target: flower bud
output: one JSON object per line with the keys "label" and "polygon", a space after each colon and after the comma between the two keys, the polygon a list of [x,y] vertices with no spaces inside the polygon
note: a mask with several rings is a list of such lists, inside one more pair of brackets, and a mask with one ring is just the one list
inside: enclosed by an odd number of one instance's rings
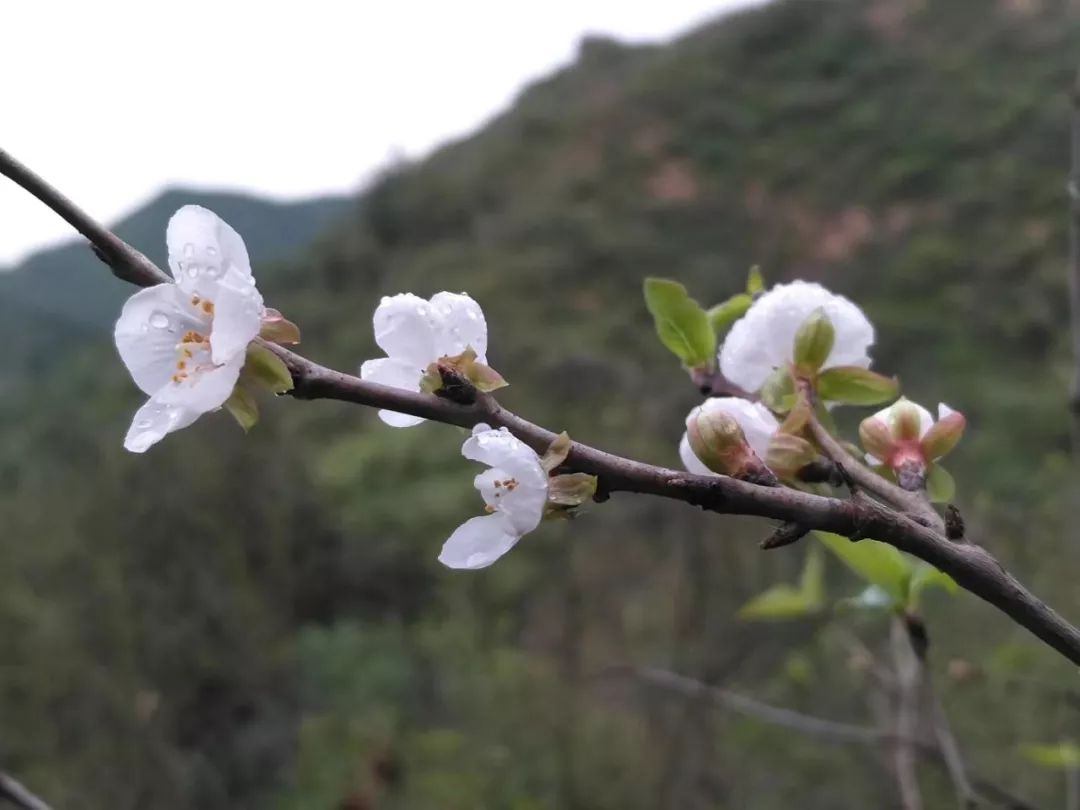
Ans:
{"label": "flower bud", "polygon": [[890,408],[891,433],[895,439],[901,441],[919,440],[923,432],[923,422],[921,410],[918,406],[903,397]]}
{"label": "flower bud", "polygon": [[835,337],[835,328],[823,308],[819,307],[801,324],[795,336],[793,357],[797,368],[803,371],[816,372],[825,364],[833,348]]}
{"label": "flower bud", "polygon": [[758,483],[776,484],[775,477],[756,454],[747,441],[743,430],[736,419],[720,407],[709,408],[707,403],[687,420],[687,438],[694,454],[709,469],[717,473]]}

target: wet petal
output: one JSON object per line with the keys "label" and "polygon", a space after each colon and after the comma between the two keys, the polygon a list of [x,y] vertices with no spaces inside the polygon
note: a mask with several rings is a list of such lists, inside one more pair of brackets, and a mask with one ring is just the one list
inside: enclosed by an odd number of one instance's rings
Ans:
{"label": "wet petal", "polygon": [[430,307],[436,318],[436,350],[439,356],[456,356],[470,346],[476,353],[479,362],[486,363],[487,335],[487,325],[481,308],[477,302],[465,293],[457,294],[446,292],[440,292],[431,298]]}
{"label": "wet petal", "polygon": [[709,470],[697,457],[690,446],[688,436],[684,433],[679,445],[679,455],[686,470],[693,473],[701,475],[717,475],[713,471]]}
{"label": "wet petal", "polygon": [[418,369],[424,368],[439,358],[435,345],[435,322],[429,302],[410,293],[383,297],[373,316],[375,341],[391,358],[407,361]]}
{"label": "wet petal", "polygon": [[[412,391],[419,392],[422,371],[408,361],[392,358],[380,358],[366,361],[360,367],[360,377],[367,381]],[[425,421],[423,418],[387,410],[379,410],[379,416],[386,424],[396,427],[409,427]]]}
{"label": "wet petal", "polygon": [[215,298],[212,303],[213,319],[211,337],[213,360],[216,364],[226,363],[238,354],[243,354],[251,341],[258,335],[265,310],[262,297],[255,286],[253,277],[230,268],[220,280]]}
{"label": "wet petal", "polygon": [[778,285],[755,301],[746,315],[734,324],[725,341],[720,353],[721,371],[727,379],[749,391],[758,391],[774,369],[784,366],[792,360],[795,334],[804,321],[818,308],[822,308],[834,327],[835,337],[833,347],[823,367],[846,365],[870,367],[868,351],[874,340],[874,330],[866,317],[855,304],[815,283],[796,281],[789,284]]}
{"label": "wet petal", "polygon": [[521,536],[516,534],[501,514],[490,515],[472,518],[457,528],[444,545],[438,560],[449,568],[474,570],[489,566],[513,547]]}
{"label": "wet petal", "polygon": [[179,209],[169,221],[166,236],[170,268],[178,284],[185,292],[215,299],[218,281],[231,269],[244,276],[251,276],[250,260],[243,240],[235,230],[210,210],[196,205],[188,205]]}
{"label": "wet petal", "polygon": [[[736,420],[742,429],[748,443],[758,456],[764,460],[767,453],[770,441],[779,428],[779,423],[775,416],[763,405],[738,397],[714,397],[705,401],[700,408],[706,411],[722,411]],[[693,409],[687,421],[697,413],[697,409]]]}
{"label": "wet petal", "polygon": [[125,303],[114,329],[114,339],[121,358],[138,387],[150,396],[167,384],[176,370],[177,345],[187,331],[209,333],[209,317],[201,318],[187,305],[187,295],[174,284],[162,284],[136,292]]}
{"label": "wet petal", "polygon": [[463,444],[462,453],[465,458],[483,463],[489,466],[503,469],[523,484],[546,487],[547,476],[540,463],[539,457],[533,450],[511,434],[506,428],[476,430]]}

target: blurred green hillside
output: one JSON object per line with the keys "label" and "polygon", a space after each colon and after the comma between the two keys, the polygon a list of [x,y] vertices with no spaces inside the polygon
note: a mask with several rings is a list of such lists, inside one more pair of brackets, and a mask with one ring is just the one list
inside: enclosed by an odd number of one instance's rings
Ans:
{"label": "blurred green hillside", "polygon": [[[344,810],[854,808],[898,806],[887,761],[869,749],[838,747],[632,684],[618,667],[660,666],[825,718],[870,723],[863,673],[848,660],[847,633],[879,650],[888,634],[883,619],[849,614],[785,624],[740,623],[734,611],[767,585],[796,577],[804,551],[759,552],[766,523],[710,516],[666,502],[618,496],[570,523],[545,525],[489,571],[452,573],[434,562],[443,538],[480,507],[457,430],[433,424],[393,431],[367,411],[337,403],[267,402],[262,423],[246,438],[224,415],[210,416],[141,457],[124,453],[120,442],[139,399],[105,334],[88,330],[49,351],[49,372],[12,375],[0,407],[0,498],[7,531],[0,547],[0,762],[62,808],[340,808]],[[931,405],[940,398],[969,415],[969,433],[951,465],[970,530],[1067,617],[1080,619],[1066,387],[1069,380],[1065,267],[1068,92],[1080,55],[1080,12],[1052,0],[781,0],[706,26],[662,48],[585,40],[574,64],[527,89],[512,107],[478,134],[385,175],[349,209],[348,219],[297,259],[266,210],[210,204],[246,236],[266,300],[303,326],[305,354],[348,371],[375,355],[369,316],[383,293],[467,290],[484,305],[490,329],[489,359],[512,384],[499,399],[525,416],[584,441],[656,463],[677,464],[676,443],[698,394],[656,340],[640,294],[643,275],[678,277],[707,304],[739,290],[752,263],[771,281],[816,278],[860,302],[878,327],[877,368],[899,375],[908,394]],[[939,689],[972,769],[1041,807],[1062,805],[1062,779],[1021,759],[1018,744],[1080,735],[1071,667],[975,598],[934,596],[925,607]],[[926,807],[953,807],[952,789],[938,768],[922,768]],[[117,308],[118,287],[98,268],[85,298]],[[167,211],[146,233],[121,234],[158,259]],[[10,280],[24,290],[48,288],[46,270],[25,269]],[[829,593],[849,597],[859,584],[831,564]],[[951,658],[972,662],[983,676],[955,682],[945,672]]]}

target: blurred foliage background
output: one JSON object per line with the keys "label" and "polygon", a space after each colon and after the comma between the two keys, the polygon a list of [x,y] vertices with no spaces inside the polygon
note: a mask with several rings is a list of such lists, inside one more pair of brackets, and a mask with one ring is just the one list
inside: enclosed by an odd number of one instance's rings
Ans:
{"label": "blurred foliage background", "polygon": [[[371,412],[337,403],[266,402],[262,423],[246,438],[225,415],[209,417],[140,457],[124,453],[120,442],[140,398],[114,353],[109,328],[127,291],[80,246],[38,255],[0,281],[0,329],[7,352],[0,373],[0,505],[6,524],[0,556],[0,762],[60,808],[337,808],[356,810],[487,808],[855,808],[896,806],[895,789],[880,751],[834,746],[632,682],[625,667],[662,667],[821,717],[870,723],[864,670],[848,654],[851,635],[878,651],[888,640],[883,618],[847,612],[770,625],[737,620],[738,607],[772,583],[797,579],[803,548],[761,554],[765,522],[701,514],[680,504],[618,495],[569,524],[547,524],[487,572],[448,572],[434,561],[444,537],[480,506],[456,428],[387,429]],[[678,277],[706,305],[742,289],[748,266],[760,263],[770,283],[799,277],[821,281],[861,303],[879,329],[876,368],[900,376],[907,394],[930,405],[941,399],[968,414],[968,437],[949,461],[971,532],[1064,615],[1080,620],[1075,476],[1069,454],[1066,233],[1069,89],[1080,58],[1080,7],[1050,0],[776,0],[655,48],[586,39],[573,65],[533,86],[488,127],[416,164],[395,166],[359,198],[278,207],[258,200],[172,192],[121,224],[120,235],[162,260],[165,221],[181,201],[209,204],[246,236],[266,299],[303,327],[305,354],[346,371],[376,355],[369,318],[381,294],[467,290],[484,305],[491,333],[490,360],[512,384],[499,398],[521,414],[575,438],[655,463],[677,465],[676,443],[698,394],[656,340],[639,292],[644,275]],[[1061,806],[1063,778],[1021,757],[1019,745],[1080,735],[1075,669],[974,597],[932,594],[925,605],[936,680],[971,768],[1038,806]],[[952,807],[951,788],[938,768],[921,768],[927,807]],[[854,595],[860,584],[830,558],[826,584],[833,599]]]}

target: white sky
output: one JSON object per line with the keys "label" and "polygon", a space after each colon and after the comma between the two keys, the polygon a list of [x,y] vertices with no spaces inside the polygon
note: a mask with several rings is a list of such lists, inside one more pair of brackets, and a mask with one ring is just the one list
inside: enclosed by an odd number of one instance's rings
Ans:
{"label": "white sky", "polygon": [[[248,0],[26,0],[5,5],[0,58],[0,144],[99,219],[111,221],[170,183],[249,190],[283,198],[354,189],[394,155],[419,156],[449,137],[468,132],[507,105],[524,84],[569,61],[584,33],[601,33],[632,41],[664,40],[718,13],[756,0],[550,0],[530,3],[497,1]],[[55,215],[0,176],[0,266],[71,232]]]}

